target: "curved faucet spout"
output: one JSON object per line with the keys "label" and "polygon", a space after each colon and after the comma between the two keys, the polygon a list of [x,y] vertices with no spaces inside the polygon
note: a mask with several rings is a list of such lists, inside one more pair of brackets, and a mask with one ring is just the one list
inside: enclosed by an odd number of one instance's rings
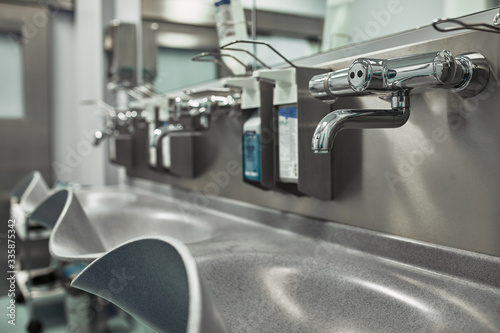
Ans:
{"label": "curved faucet spout", "polygon": [[162,138],[170,133],[180,131],[181,131],[185,128],[180,124],[170,124],[168,125],[162,126],[154,130],[152,138],[151,137],[150,147],[155,148],[159,145],[158,144]]}
{"label": "curved faucet spout", "polygon": [[108,128],[108,129],[101,131],[99,130],[94,133],[94,137],[93,144],[95,146],[97,146],[103,141],[107,138],[112,136],[114,132],[113,130]]}
{"label": "curved faucet spout", "polygon": [[332,149],[335,138],[339,131],[343,129],[358,129],[381,128],[395,128],[404,125],[407,121],[410,114],[409,95],[409,91],[402,90],[397,92],[393,93],[391,100],[391,109],[384,110],[382,109],[343,109],[331,112],[322,119],[317,126],[312,139],[312,150],[316,153],[327,153]]}

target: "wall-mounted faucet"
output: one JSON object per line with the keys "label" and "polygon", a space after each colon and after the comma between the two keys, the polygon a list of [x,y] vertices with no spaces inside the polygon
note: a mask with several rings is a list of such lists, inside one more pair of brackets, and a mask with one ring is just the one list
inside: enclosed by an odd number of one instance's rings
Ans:
{"label": "wall-mounted faucet", "polygon": [[[105,128],[102,130],[97,130],[94,134],[93,146],[97,146],[106,139],[112,137],[116,137],[123,134],[128,135],[134,133],[133,119],[141,119],[143,116],[141,110],[135,110],[130,108],[122,109],[115,108],[108,104],[100,100],[84,100],[81,105],[91,105],[102,111],[105,116]],[[124,90],[123,93],[127,93]]]}
{"label": "wall-mounted faucet", "polygon": [[[202,130],[208,128],[208,115],[204,113],[207,111],[207,107],[199,105],[201,104],[199,102],[197,106],[192,100],[182,100],[180,97],[175,98],[172,106],[168,112],[170,121],[176,122],[175,124],[171,123],[168,123],[157,128],[153,132],[151,136],[150,143],[150,148],[157,148],[160,141],[166,136],[174,132],[194,130]],[[183,126],[180,122],[182,116],[187,116],[191,117],[198,116],[203,117],[205,121],[199,121],[202,125],[200,129],[198,126]]]}
{"label": "wall-mounted faucet", "polygon": [[208,127],[208,118],[211,112],[212,106],[211,102],[208,98],[192,99],[186,100],[179,97],[176,97],[174,101],[174,105],[173,109],[170,113],[170,117],[175,121],[179,121],[183,117],[190,117],[188,118],[200,117],[199,122],[207,125],[201,127]]}
{"label": "wall-mounted faucet", "polygon": [[[175,124],[170,123],[159,127],[154,130],[150,143],[150,148],[156,148],[161,139],[170,133],[182,131],[202,131],[207,130],[210,126],[210,118],[217,110],[235,106],[240,104],[239,93],[235,95],[230,95],[224,96],[221,90],[212,90],[201,91],[186,91],[185,93],[189,95],[198,97],[187,100],[177,97],[174,99],[169,111],[169,119],[174,120]],[[186,117],[192,120],[190,127],[179,123],[182,117]],[[210,93],[211,95],[207,97],[199,97],[204,95],[204,93]],[[226,92],[234,92],[233,90],[224,88]]]}
{"label": "wall-mounted faucet", "polygon": [[176,132],[184,130],[184,127],[180,124],[169,124],[167,125],[161,126],[155,129],[151,138],[150,145],[151,148],[157,148],[159,143],[162,138],[169,134],[173,132]]}
{"label": "wall-mounted faucet", "polygon": [[463,97],[469,97],[477,95],[487,84],[489,77],[489,66],[487,61],[480,53],[469,53],[454,57],[448,50],[390,59],[379,59],[361,58],[354,61],[349,68],[315,76],[310,80],[309,89],[312,96],[322,100],[327,103],[333,103],[337,98],[345,96],[356,96],[376,94],[380,95],[391,96],[391,109],[385,110],[373,110],[365,109],[358,110],[346,109],[333,111],[323,118],[317,126],[312,139],[312,150],[317,153],[327,153],[332,147],[336,135],[341,129],[393,128],[401,126],[408,120],[410,112],[410,93],[419,93],[437,88],[445,88]]}

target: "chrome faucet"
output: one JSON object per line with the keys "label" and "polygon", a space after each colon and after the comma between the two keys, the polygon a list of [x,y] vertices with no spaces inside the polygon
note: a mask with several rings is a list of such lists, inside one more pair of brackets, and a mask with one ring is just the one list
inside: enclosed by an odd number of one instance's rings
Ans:
{"label": "chrome faucet", "polygon": [[98,146],[101,142],[110,137],[114,135],[115,131],[111,128],[107,128],[104,130],[97,130],[94,134],[94,138],[93,144],[94,146]]}
{"label": "chrome faucet", "polygon": [[102,130],[98,130],[94,133],[92,145],[97,146],[106,139],[114,136],[118,136],[122,134],[132,134],[134,131],[132,120],[133,119],[141,116],[136,110],[127,110],[119,111],[110,105],[100,100],[85,100],[80,103],[83,105],[89,105],[97,107],[98,110],[102,111],[105,118],[105,128]]}
{"label": "chrome faucet", "polygon": [[361,58],[354,61],[349,68],[315,76],[310,80],[309,89],[312,96],[322,100],[327,103],[333,103],[337,98],[345,96],[379,95],[390,96],[391,108],[386,110],[368,109],[355,110],[345,109],[333,111],[323,118],[317,126],[312,139],[312,150],[316,153],[326,153],[332,148],[335,137],[341,129],[395,128],[404,125],[410,116],[410,93],[419,93],[438,88],[445,88],[463,97],[477,96],[487,84],[489,77],[489,66],[487,61],[480,53],[469,53],[454,57],[449,51],[435,52],[390,59],[379,59]]}
{"label": "chrome faucet", "polygon": [[386,110],[378,109],[338,110],[330,113],[323,118],[317,126],[312,139],[312,150],[316,153],[328,153],[333,146],[334,139],[340,130],[345,129],[387,128],[395,128],[404,125],[408,119],[410,114],[410,102],[408,90],[400,90],[392,94],[391,101],[391,109]]}
{"label": "chrome faucet", "polygon": [[[210,120],[212,115],[218,110],[224,110],[231,109],[240,104],[239,93],[227,88],[218,90],[212,89],[200,91],[186,90],[184,94],[196,97],[188,100],[176,97],[171,105],[169,113],[169,118],[177,124],[168,124],[155,129],[151,138],[150,145],[151,148],[157,148],[161,139],[170,133],[182,131],[189,131],[194,132],[207,130],[210,126]],[[179,123],[182,117],[188,117],[197,120],[190,126],[184,126]],[[209,97],[201,97],[199,96],[208,96]]]}
{"label": "chrome faucet", "polygon": [[184,127],[180,124],[169,124],[157,128],[154,130],[153,135],[151,138],[150,145],[151,148],[157,148],[159,143],[162,138],[169,134],[173,132],[176,132],[184,130]]}
{"label": "chrome faucet", "polygon": [[151,138],[150,145],[151,148],[157,148],[161,139],[170,133],[182,131],[195,131],[206,130],[209,126],[209,117],[211,109],[211,106],[208,99],[192,100],[184,100],[177,96],[174,100],[173,111],[170,111],[170,118],[178,123],[182,116],[194,117],[198,117],[198,125],[187,127],[179,123],[163,125],[155,129]]}

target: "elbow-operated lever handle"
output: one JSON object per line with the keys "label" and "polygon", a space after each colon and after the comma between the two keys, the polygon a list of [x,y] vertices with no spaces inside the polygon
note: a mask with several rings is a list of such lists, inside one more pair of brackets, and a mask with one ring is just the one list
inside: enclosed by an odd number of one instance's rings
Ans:
{"label": "elbow-operated lever handle", "polygon": [[489,77],[489,66],[487,60],[480,53],[470,53],[454,56],[447,50],[441,51],[388,59],[359,58],[354,61],[349,68],[315,76],[310,80],[309,87],[312,96],[330,103],[335,101],[337,97],[376,94],[386,94],[398,90],[408,90],[415,94],[437,88],[447,88],[463,97],[469,97],[477,95],[487,84]]}

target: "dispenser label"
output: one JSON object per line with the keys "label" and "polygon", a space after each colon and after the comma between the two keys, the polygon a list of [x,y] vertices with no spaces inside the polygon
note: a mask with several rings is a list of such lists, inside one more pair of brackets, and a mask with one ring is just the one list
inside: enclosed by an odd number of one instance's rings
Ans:
{"label": "dispenser label", "polygon": [[279,138],[279,164],[280,180],[284,182],[291,182],[298,183],[298,127],[297,106],[281,106],[278,113],[279,127],[278,126]]}
{"label": "dispenser label", "polygon": [[261,177],[260,144],[260,135],[255,131],[245,131],[243,135],[243,152],[244,156],[243,160],[244,168],[244,177],[249,180],[260,181]]}

